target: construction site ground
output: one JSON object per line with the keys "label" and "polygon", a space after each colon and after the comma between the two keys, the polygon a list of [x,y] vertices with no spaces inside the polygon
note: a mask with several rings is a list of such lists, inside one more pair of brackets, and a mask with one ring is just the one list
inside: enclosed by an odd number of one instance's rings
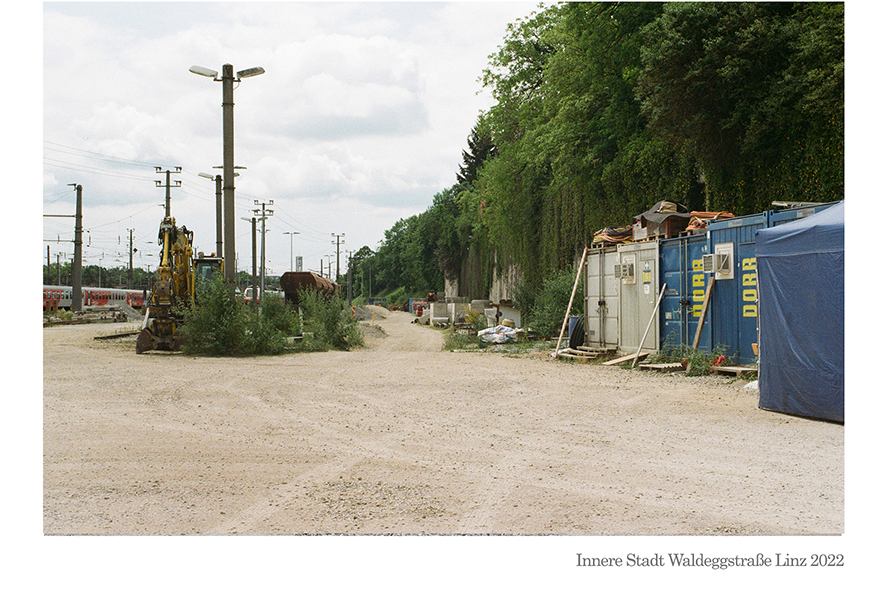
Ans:
{"label": "construction site ground", "polygon": [[46,535],[299,535],[303,534],[566,535],[840,535],[844,530],[844,426],[759,410],[756,391],[742,390],[746,381],[731,377],[692,377],[553,360],[546,354],[455,353],[442,350],[442,331],[413,324],[411,314],[375,308],[365,347],[349,352],[300,353],[271,357],[229,358],[158,352],[135,355],[133,338],[98,341],[94,336],[120,331],[126,324],[60,326],[43,329],[43,528]]}

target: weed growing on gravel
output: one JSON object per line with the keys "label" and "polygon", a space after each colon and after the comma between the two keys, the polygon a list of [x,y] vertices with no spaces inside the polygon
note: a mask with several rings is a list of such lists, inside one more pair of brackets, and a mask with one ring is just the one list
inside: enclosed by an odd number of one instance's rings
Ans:
{"label": "weed growing on gravel", "polygon": [[453,326],[443,331],[444,337],[444,350],[453,351],[458,349],[481,348],[485,345],[479,339],[475,331],[470,331],[466,333],[457,331]]}
{"label": "weed growing on gravel", "polygon": [[[709,353],[698,350],[686,345],[665,345],[663,349],[658,353],[650,355],[647,361],[651,363],[665,363],[680,362],[684,364],[688,376],[698,376],[710,374],[713,364],[727,349],[723,346],[718,346]],[[729,363],[728,357],[723,363]]]}

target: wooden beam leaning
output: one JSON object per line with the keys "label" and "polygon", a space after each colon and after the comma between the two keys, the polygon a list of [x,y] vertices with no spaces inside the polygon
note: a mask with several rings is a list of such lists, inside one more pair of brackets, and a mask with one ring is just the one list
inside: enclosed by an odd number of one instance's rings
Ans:
{"label": "wooden beam leaning", "polygon": [[561,344],[564,332],[567,328],[569,315],[573,302],[574,298],[584,265],[588,250],[587,246],[584,247],[581,262],[578,269],[569,302],[565,313],[563,325],[562,325],[555,350],[552,356],[553,360],[557,358],[559,354],[560,344]]}
{"label": "wooden beam leaning", "polygon": [[659,308],[660,303],[667,287],[667,283],[664,283],[661,289],[651,316],[635,356],[632,363],[632,368],[636,367],[639,356],[646,339]]}

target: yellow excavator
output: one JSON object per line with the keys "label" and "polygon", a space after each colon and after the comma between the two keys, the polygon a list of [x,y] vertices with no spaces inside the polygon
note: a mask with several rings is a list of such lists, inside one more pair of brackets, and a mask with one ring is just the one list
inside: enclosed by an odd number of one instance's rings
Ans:
{"label": "yellow excavator", "polygon": [[178,330],[183,320],[179,311],[193,303],[198,285],[214,276],[223,274],[224,263],[222,258],[213,256],[206,257],[200,252],[195,259],[193,253],[193,233],[184,226],[177,228],[174,217],[166,216],[161,223],[158,239],[162,247],[161,261],[149,300],[145,305],[145,317],[142,329],[136,341],[136,354],[152,350],[177,351],[185,341]]}

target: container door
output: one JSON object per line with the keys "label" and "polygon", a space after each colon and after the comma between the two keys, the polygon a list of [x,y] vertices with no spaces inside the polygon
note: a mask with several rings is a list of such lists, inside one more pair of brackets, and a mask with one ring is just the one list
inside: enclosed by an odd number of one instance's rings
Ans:
{"label": "container door", "polygon": [[667,288],[661,302],[661,349],[674,349],[685,343],[684,321],[688,302],[686,298],[686,285],[683,252],[685,248],[685,242],[682,238],[675,240],[665,240],[660,242],[660,269],[662,283],[667,283]]}
{"label": "container door", "polygon": [[648,324],[652,323],[642,347],[645,351],[658,352],[660,330],[658,309],[655,309],[660,288],[658,277],[658,242],[645,242],[641,244],[631,244],[619,249],[619,259],[621,278],[619,301],[619,349],[623,351],[636,351],[639,347]]}
{"label": "container door", "polygon": [[615,248],[590,251],[588,255],[585,295],[586,299],[586,313],[587,345],[592,347],[607,348],[616,348],[618,344],[618,280],[615,275],[615,266],[618,262],[618,256]]}
{"label": "container door", "polygon": [[618,319],[619,305],[619,280],[615,275],[615,266],[618,262],[618,254],[614,248],[603,252],[602,298],[600,306],[601,310],[601,335],[600,342],[602,347],[616,349],[618,345],[619,323]]}

